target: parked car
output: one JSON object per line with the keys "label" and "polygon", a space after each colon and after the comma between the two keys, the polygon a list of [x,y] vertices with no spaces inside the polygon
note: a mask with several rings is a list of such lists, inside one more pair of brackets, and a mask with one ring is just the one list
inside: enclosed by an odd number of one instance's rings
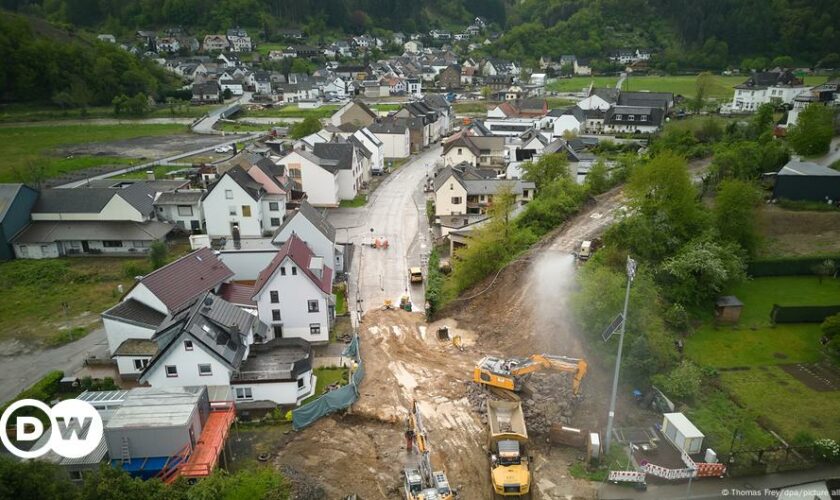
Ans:
{"label": "parked car", "polygon": [[229,145],[223,145],[215,148],[214,151],[217,153],[228,153],[233,151],[233,146]]}

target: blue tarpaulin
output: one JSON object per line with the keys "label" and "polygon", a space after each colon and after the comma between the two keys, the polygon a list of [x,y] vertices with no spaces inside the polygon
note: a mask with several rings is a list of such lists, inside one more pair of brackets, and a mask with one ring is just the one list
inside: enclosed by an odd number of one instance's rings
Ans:
{"label": "blue tarpaulin", "polygon": [[292,411],[292,421],[294,430],[298,430],[310,425],[322,417],[331,413],[348,407],[358,399],[359,393],[358,389],[364,377],[364,371],[359,348],[359,338],[357,333],[342,353],[344,357],[352,358],[355,362],[355,367],[352,371],[349,384],[329,392],[309,403],[297,408]]}

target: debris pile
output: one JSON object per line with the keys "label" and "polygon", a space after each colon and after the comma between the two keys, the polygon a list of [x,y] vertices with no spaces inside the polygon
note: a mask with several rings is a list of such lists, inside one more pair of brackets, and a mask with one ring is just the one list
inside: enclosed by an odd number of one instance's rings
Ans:
{"label": "debris pile", "polygon": [[[579,397],[573,394],[570,377],[564,374],[548,373],[537,373],[532,376],[525,385],[525,390],[519,393],[529,434],[546,434],[550,431],[552,424],[570,425]],[[474,410],[480,414],[482,423],[487,423],[486,415],[487,403],[489,399],[503,399],[478,384],[469,381],[466,392],[467,398]]]}
{"label": "debris pile", "polygon": [[291,493],[290,497],[299,500],[321,500],[326,498],[326,494],[320,483],[304,473],[288,465],[281,465],[280,470],[283,475],[291,485]]}

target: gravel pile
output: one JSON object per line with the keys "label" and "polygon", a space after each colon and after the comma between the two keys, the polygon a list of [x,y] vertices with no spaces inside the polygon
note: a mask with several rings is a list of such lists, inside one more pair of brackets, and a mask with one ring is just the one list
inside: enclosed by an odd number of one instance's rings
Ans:
{"label": "gravel pile", "polygon": [[282,465],[280,469],[285,478],[291,483],[291,493],[290,498],[294,500],[322,500],[327,498],[324,490],[320,483],[309,476],[288,465]]}

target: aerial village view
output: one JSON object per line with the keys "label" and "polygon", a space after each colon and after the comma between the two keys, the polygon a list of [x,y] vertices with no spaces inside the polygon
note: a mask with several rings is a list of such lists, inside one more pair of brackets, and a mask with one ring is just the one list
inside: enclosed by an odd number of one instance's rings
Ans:
{"label": "aerial village view", "polygon": [[839,500],[840,482],[840,1],[825,0],[4,0],[0,6],[0,345],[0,498],[20,500],[249,500],[696,499],[733,498]]}

